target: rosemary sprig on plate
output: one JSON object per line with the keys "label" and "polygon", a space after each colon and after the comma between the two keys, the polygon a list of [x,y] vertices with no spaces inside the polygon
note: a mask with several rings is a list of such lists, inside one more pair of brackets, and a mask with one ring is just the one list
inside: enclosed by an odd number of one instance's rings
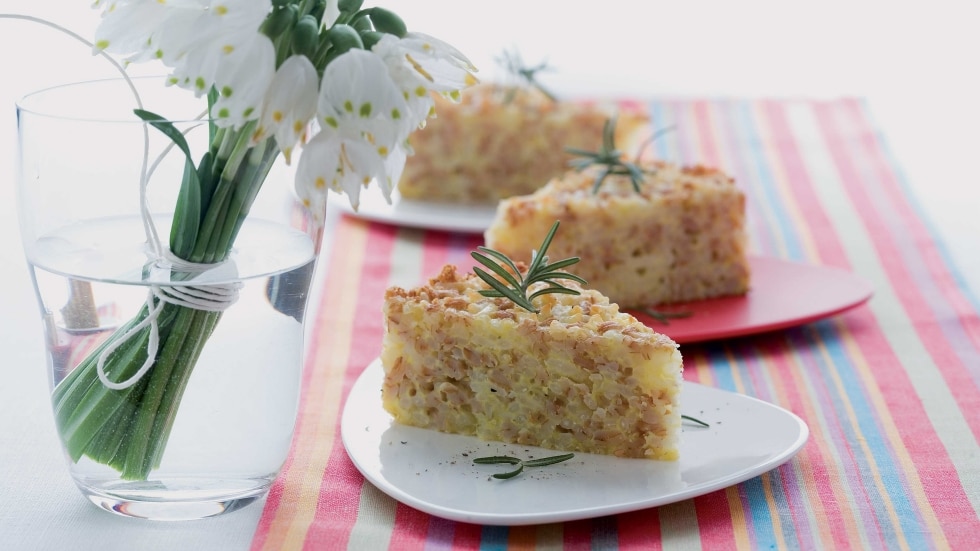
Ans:
{"label": "rosemary sprig on plate", "polygon": [[667,312],[663,312],[650,308],[643,308],[641,311],[655,320],[665,325],[669,325],[671,319],[680,319],[689,317],[693,315],[693,311]]}
{"label": "rosemary sprig on plate", "polygon": [[[556,220],[538,250],[532,254],[532,262],[523,276],[515,263],[503,253],[481,246],[470,255],[477,261],[488,268],[502,279],[499,279],[479,267],[474,267],[474,273],[492,288],[479,291],[481,295],[488,297],[506,297],[519,306],[533,313],[540,312],[531,302],[539,296],[553,293],[579,295],[579,291],[564,286],[554,280],[563,279],[571,280],[583,285],[588,284],[583,278],[562,270],[580,261],[579,257],[573,257],[548,264],[546,253],[560,224]],[[540,289],[528,296],[527,293],[531,285],[538,282],[548,283],[548,287]]]}
{"label": "rosemary sprig on plate", "polygon": [[477,458],[473,460],[474,464],[502,464],[517,465],[516,469],[502,473],[496,473],[492,475],[493,478],[502,479],[510,479],[520,474],[527,467],[539,467],[551,465],[568,460],[574,457],[573,453],[553,456],[531,460],[522,460],[518,458],[510,456],[493,456]]}
{"label": "rosemary sprig on plate", "polygon": [[681,419],[691,422],[703,428],[707,428],[711,426],[707,423],[696,418],[686,415],[681,414]]}

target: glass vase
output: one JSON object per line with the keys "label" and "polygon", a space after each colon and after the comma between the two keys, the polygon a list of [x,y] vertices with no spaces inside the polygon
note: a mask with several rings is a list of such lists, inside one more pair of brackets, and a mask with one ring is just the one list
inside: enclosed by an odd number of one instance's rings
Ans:
{"label": "glass vase", "polygon": [[[205,190],[194,234],[210,253],[187,260],[174,254],[175,240],[187,239],[187,158],[197,163],[221,135],[199,118],[207,111],[206,102],[183,90],[165,87],[163,78],[137,79],[135,93],[123,79],[71,84],[32,93],[18,103],[18,213],[26,259],[35,285],[45,339],[55,423],[73,480],[89,500],[105,510],[125,516],[164,520],[198,519],[238,509],[265,496],[287,457],[298,409],[304,352],[304,315],[322,232],[292,193],[292,181],[273,165],[278,151],[248,149],[242,169],[214,179],[219,189]],[[143,107],[161,116],[162,124],[150,126],[134,114],[137,94]],[[183,133],[190,156],[160,129],[167,127]],[[225,244],[208,248],[208,236]]]}

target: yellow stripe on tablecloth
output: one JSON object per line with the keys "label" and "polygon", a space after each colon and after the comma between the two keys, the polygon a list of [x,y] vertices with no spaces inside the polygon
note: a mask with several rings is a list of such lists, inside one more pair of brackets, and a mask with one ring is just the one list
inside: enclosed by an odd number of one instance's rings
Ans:
{"label": "yellow stripe on tablecloth", "polygon": [[307,365],[313,372],[306,389],[305,406],[300,413],[299,431],[292,464],[286,473],[283,491],[275,517],[270,525],[264,548],[273,550],[302,548],[317,509],[316,505],[324,472],[333,448],[344,376],[349,357],[352,337],[352,324],[344,320],[353,320],[358,295],[350,290],[358,288],[367,240],[367,223],[346,218],[336,225],[335,246],[343,249],[343,254],[335,254],[331,259],[331,274],[337,276],[336,280],[329,281],[318,309],[313,338],[319,340],[310,346],[311,358]]}
{"label": "yellow stripe on tablecloth", "polygon": [[[843,243],[846,256],[856,271],[871,282],[876,291],[875,296],[867,305],[880,327],[887,328],[883,334],[911,383],[938,437],[943,444],[969,496],[967,477],[961,475],[969,471],[973,458],[980,456],[980,447],[974,439],[964,442],[962,434],[969,434],[970,430],[939,370],[918,334],[891,285],[886,269],[881,265],[875,246],[861,223],[862,219],[850,199],[836,165],[825,147],[805,147],[804,162],[808,171],[821,185],[815,187],[817,197],[832,211],[841,214],[832,218],[837,234],[850,236]],[[876,383],[868,387],[890,442],[917,502],[916,507],[920,512],[934,539],[940,547],[947,547],[948,543],[923,488],[916,468],[898,432]],[[813,109],[796,109],[787,112],[794,135],[801,135],[801,141],[811,144],[824,144]],[[857,366],[872,381],[868,363],[856,352]],[[849,343],[849,351],[858,352],[857,344]]]}
{"label": "yellow stripe on tablecloth", "polygon": [[[814,457],[821,459],[828,479],[841,480],[846,478],[839,458],[847,456],[834,445],[834,439],[830,437],[831,431],[827,425],[827,417],[833,415],[832,411],[824,412],[820,406],[821,400],[814,390],[820,387],[821,377],[820,373],[811,371],[796,347],[790,347],[791,354],[787,360],[791,365],[790,372],[798,394],[802,397],[800,402],[803,408],[801,417],[807,420],[811,435],[809,441],[816,445],[818,450]],[[830,483],[829,486],[834,495],[834,501],[840,508],[840,515],[835,520],[843,523],[848,542],[863,542],[862,548],[868,546],[863,526],[859,526],[853,513],[856,509],[851,487],[846,485]],[[823,536],[823,528],[831,525],[831,521],[828,517],[820,499],[808,499],[808,506],[814,508],[820,523],[815,526],[813,533]],[[817,488],[821,485],[811,476],[811,488]]]}
{"label": "yellow stripe on tablecloth", "polygon": [[725,488],[725,495],[728,503],[736,549],[752,549],[752,540],[749,535],[747,518],[741,497],[741,493],[738,485]]}
{"label": "yellow stripe on tablecloth", "polygon": [[[731,376],[735,391],[741,394],[747,394],[747,389],[743,378],[743,374],[731,348],[726,347],[725,352],[725,356],[726,360],[729,365],[729,371]],[[719,365],[716,369],[721,367]]]}

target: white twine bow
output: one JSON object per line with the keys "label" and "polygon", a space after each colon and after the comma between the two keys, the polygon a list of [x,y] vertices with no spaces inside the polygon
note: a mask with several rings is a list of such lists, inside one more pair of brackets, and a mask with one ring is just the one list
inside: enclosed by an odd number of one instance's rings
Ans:
{"label": "white twine bow", "polygon": [[[122,390],[136,384],[149,370],[154,365],[159,346],[159,330],[157,319],[166,303],[207,311],[216,312],[224,311],[238,300],[241,283],[236,282],[230,284],[199,286],[166,286],[154,285],[149,288],[146,302],[147,314],[143,320],[107,346],[100,355],[97,362],[97,374],[104,387],[115,390]],[[150,327],[147,345],[147,356],[140,369],[129,378],[120,382],[114,382],[109,379],[105,371],[105,364],[110,354],[146,327]]]}

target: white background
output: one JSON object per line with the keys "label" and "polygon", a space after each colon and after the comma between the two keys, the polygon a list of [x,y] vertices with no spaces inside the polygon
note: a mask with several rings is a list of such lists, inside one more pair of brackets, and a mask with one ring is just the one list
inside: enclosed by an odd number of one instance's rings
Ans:
{"label": "white background", "polygon": [[[517,48],[529,64],[545,60],[555,69],[545,80],[558,92],[569,95],[603,94],[802,97],[866,96],[889,145],[975,296],[980,295],[980,180],[977,167],[980,126],[978,60],[980,53],[979,9],[970,1],[851,1],[791,2],[768,0],[661,1],[499,0],[481,2],[414,0],[387,4],[404,17],[410,28],[440,37],[462,49],[482,69],[480,77],[490,81],[498,72],[494,60],[506,48]],[[32,90],[61,82],[115,76],[106,62],[93,58],[85,46],[38,25],[0,19],[0,355],[0,548],[54,547],[73,548],[247,548],[262,506],[256,506],[221,519],[181,525],[148,524],[116,518],[87,505],[69,481],[56,441],[47,395],[38,316],[20,247],[14,205],[15,99]],[[0,11],[43,16],[90,38],[99,15],[84,1],[0,0]],[[157,73],[138,66],[135,73]]]}

